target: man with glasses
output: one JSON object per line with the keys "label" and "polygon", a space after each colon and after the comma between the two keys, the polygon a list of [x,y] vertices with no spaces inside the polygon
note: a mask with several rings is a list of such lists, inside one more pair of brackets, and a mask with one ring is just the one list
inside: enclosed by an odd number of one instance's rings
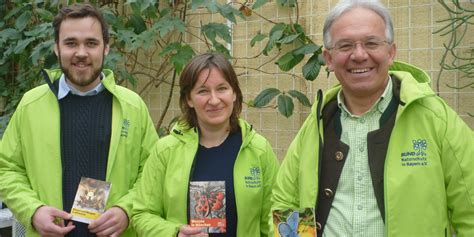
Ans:
{"label": "man with glasses", "polygon": [[453,231],[459,236],[474,236],[474,133],[448,105],[434,93],[430,86],[430,79],[427,73],[409,64],[394,61],[396,49],[393,37],[393,27],[388,10],[379,2],[371,0],[345,0],[340,2],[328,14],[324,27],[324,56],[328,69],[334,73],[340,84],[328,90],[324,95],[320,92],[311,112],[291,145],[283,162],[273,192],[273,210],[315,208],[319,236],[451,236]]}

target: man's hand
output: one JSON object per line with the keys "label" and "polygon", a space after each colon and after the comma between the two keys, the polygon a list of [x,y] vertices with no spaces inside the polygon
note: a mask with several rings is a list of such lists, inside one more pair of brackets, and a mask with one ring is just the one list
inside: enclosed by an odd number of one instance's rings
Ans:
{"label": "man's hand", "polygon": [[127,215],[121,208],[117,207],[112,207],[105,212],[97,219],[91,222],[88,228],[91,233],[95,233],[98,236],[105,236],[118,237],[128,226],[129,220]]}
{"label": "man's hand", "polygon": [[178,237],[206,237],[210,236],[206,233],[202,232],[202,228],[194,227],[192,227],[188,225],[182,225],[178,234]]}
{"label": "man's hand", "polygon": [[50,206],[43,206],[38,208],[34,214],[32,220],[32,225],[41,236],[55,237],[59,236],[63,236],[65,235],[75,228],[72,222],[69,222],[66,227],[64,224],[64,220],[68,220],[73,217],[68,213]]}

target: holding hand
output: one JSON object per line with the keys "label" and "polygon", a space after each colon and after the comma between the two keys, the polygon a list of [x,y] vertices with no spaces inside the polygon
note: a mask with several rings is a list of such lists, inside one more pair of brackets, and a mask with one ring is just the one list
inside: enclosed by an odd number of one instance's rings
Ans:
{"label": "holding hand", "polygon": [[105,212],[97,219],[91,222],[88,228],[91,233],[95,233],[98,236],[105,236],[118,237],[128,226],[129,220],[127,215],[121,208],[117,207],[112,207]]}
{"label": "holding hand", "polygon": [[41,236],[54,237],[59,236],[63,236],[65,235],[75,228],[72,222],[69,222],[66,227],[64,224],[64,220],[69,220],[73,217],[68,213],[50,206],[42,206],[37,209],[33,216],[32,221],[32,225]]}
{"label": "holding hand", "polygon": [[188,225],[182,225],[178,234],[178,237],[206,237],[210,236],[206,233],[202,232],[202,228],[194,227],[192,227]]}

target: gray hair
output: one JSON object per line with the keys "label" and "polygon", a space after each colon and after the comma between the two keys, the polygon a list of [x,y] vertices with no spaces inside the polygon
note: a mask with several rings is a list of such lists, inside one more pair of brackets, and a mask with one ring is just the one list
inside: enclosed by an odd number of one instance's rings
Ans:
{"label": "gray hair", "polygon": [[385,36],[387,39],[388,43],[393,43],[394,33],[393,26],[390,14],[387,8],[377,0],[341,0],[329,13],[325,21],[323,31],[323,39],[325,48],[330,48],[331,40],[330,30],[334,22],[341,16],[345,13],[353,9],[358,8],[362,8],[370,10],[374,12],[384,19],[385,26]]}

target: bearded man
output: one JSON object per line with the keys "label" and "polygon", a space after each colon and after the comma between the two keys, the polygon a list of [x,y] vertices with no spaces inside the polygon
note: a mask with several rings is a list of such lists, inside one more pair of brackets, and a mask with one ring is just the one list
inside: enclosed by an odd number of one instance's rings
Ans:
{"label": "bearded man", "polygon": [[[152,147],[158,138],[146,106],[142,99],[132,91],[115,84],[113,71],[103,68],[104,59],[109,51],[109,42],[108,26],[99,10],[88,4],[76,4],[62,8],[54,20],[55,44],[54,51],[58,58],[61,69],[43,70],[42,74],[46,83],[26,93],[17,108],[0,144],[0,195],[19,221],[27,228],[27,236],[136,236],[134,230],[129,227],[130,214],[135,183],[140,179],[142,168]],[[112,184],[105,212],[89,225],[72,221],[70,212],[81,176],[106,181]]]}

